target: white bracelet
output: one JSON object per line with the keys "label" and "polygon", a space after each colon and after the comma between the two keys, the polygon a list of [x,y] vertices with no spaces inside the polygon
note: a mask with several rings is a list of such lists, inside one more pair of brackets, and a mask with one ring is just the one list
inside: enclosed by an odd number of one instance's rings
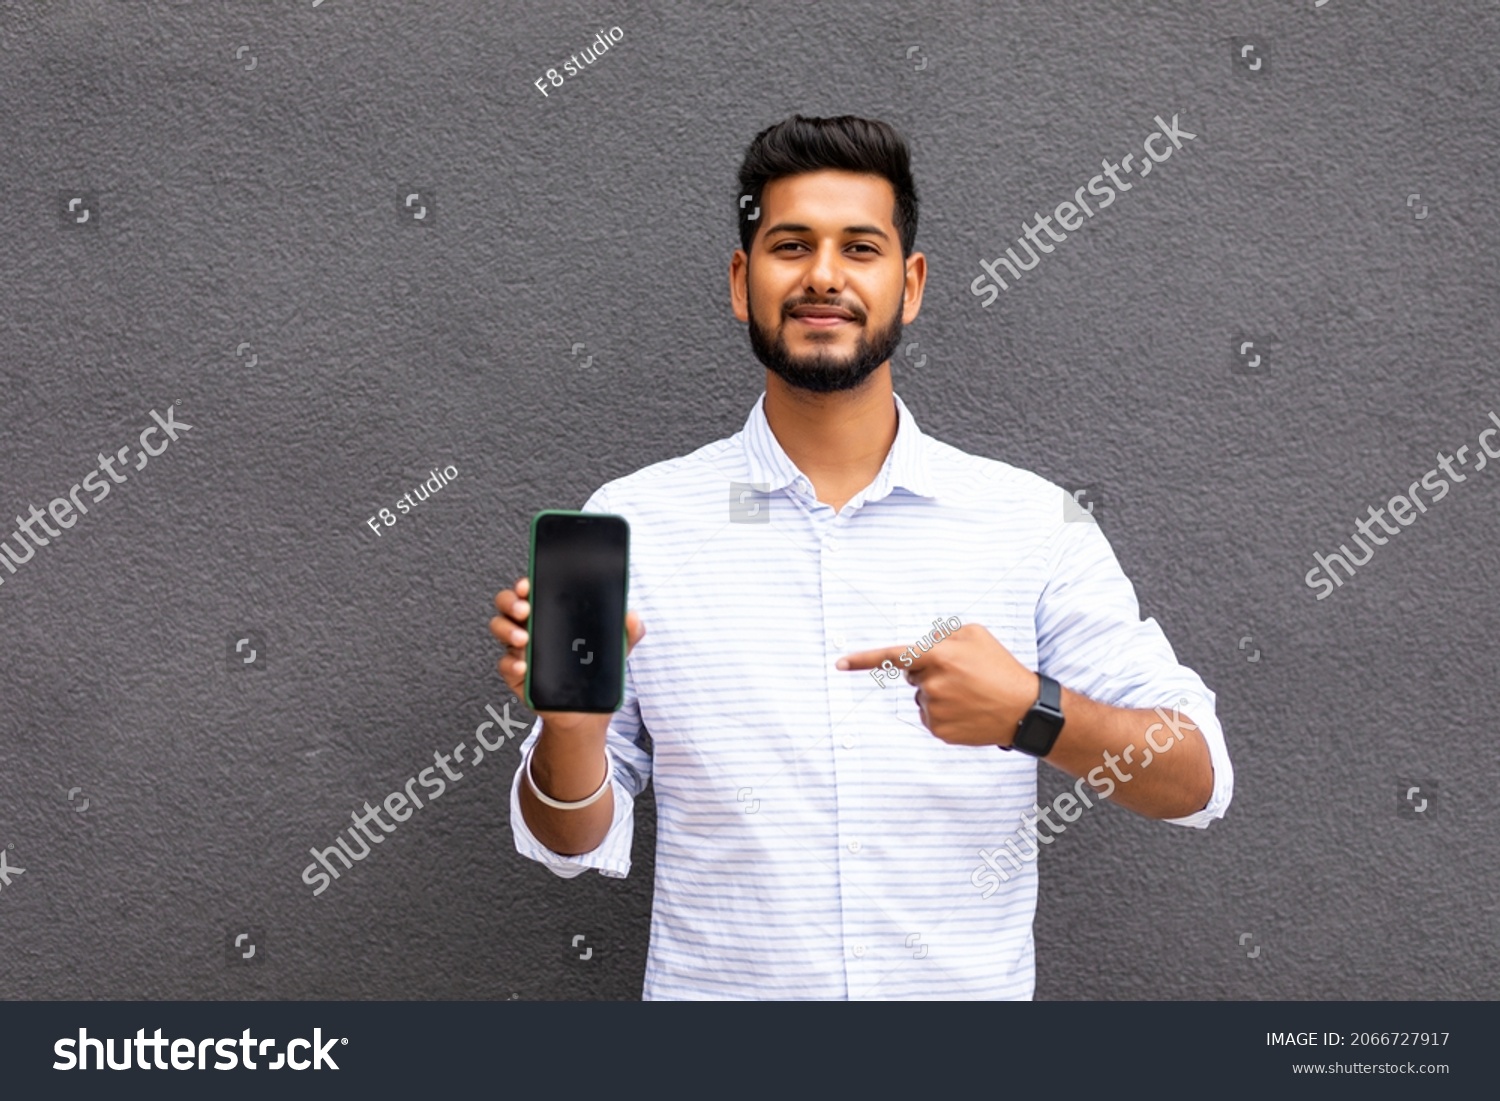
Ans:
{"label": "white bracelet", "polygon": [[566,802],[556,800],[542,793],[534,781],[531,771],[531,758],[535,748],[534,743],[532,749],[527,753],[524,769],[527,782],[534,795],[545,805],[562,810],[574,810],[589,806],[601,798],[610,786],[613,773],[612,758],[606,748],[606,774],[599,788],[591,795],[580,801]]}

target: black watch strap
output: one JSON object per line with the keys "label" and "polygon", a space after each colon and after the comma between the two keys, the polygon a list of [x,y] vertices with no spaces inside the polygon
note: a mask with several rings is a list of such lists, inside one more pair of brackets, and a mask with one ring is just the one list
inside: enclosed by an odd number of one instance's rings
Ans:
{"label": "black watch strap", "polygon": [[1037,701],[1020,721],[1011,746],[1003,747],[1022,751],[1036,757],[1045,757],[1051,750],[1064,724],[1064,719],[1061,709],[1061,685],[1053,678],[1039,673],[1039,688]]}

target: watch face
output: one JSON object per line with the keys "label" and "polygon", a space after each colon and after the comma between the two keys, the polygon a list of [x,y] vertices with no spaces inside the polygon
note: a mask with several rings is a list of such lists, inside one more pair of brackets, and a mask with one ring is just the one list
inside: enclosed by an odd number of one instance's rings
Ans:
{"label": "watch face", "polygon": [[1015,747],[1036,756],[1043,756],[1050,751],[1061,727],[1061,722],[1043,713],[1032,712],[1028,715],[1019,728],[1013,742]]}

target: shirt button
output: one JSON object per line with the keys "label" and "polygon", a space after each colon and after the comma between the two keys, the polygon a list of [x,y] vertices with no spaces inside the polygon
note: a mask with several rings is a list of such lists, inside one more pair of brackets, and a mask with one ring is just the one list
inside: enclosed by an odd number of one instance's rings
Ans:
{"label": "shirt button", "polygon": [[855,840],[848,843],[848,848],[851,853],[857,853],[862,849],[861,841]]}
{"label": "shirt button", "polygon": [[866,946],[862,945],[856,945],[853,950],[854,956],[862,958],[865,954],[866,950]]}
{"label": "shirt button", "polygon": [[826,549],[830,552],[837,552],[839,549],[839,540],[835,537],[831,536],[827,538],[825,543]]}
{"label": "shirt button", "polygon": [[845,648],[847,644],[846,636],[839,634],[832,635],[832,640],[835,646],[841,650]]}
{"label": "shirt button", "polygon": [[846,735],[843,739],[842,744],[845,749],[853,749],[856,743],[855,738],[851,735]]}

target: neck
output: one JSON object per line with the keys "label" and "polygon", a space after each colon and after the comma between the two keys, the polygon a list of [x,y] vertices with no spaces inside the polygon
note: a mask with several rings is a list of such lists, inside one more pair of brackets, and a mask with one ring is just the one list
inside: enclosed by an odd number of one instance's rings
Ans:
{"label": "neck", "polygon": [[764,410],[770,429],[787,456],[812,480],[819,500],[832,504],[836,509],[875,480],[895,440],[899,422],[890,379],[888,364],[875,371],[864,385],[854,390],[831,393],[813,393],[791,387],[768,370]]}

